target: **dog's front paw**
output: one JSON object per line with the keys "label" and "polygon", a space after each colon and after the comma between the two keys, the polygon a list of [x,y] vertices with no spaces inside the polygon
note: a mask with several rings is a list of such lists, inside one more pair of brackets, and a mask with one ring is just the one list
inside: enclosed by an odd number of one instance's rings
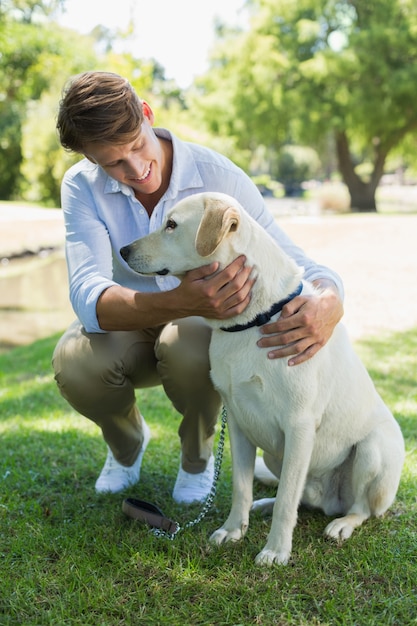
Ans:
{"label": "dog's front paw", "polygon": [[336,540],[339,543],[341,543],[350,537],[352,534],[356,525],[353,524],[349,515],[345,517],[335,519],[327,525],[325,529],[324,534],[329,537]]}
{"label": "dog's front paw", "polygon": [[257,556],[255,559],[255,564],[261,566],[265,566],[270,567],[274,564],[285,565],[288,563],[290,556],[290,552],[282,550],[278,552],[271,550],[267,549],[263,549]]}
{"label": "dog's front paw", "polygon": [[218,545],[231,541],[234,542],[240,541],[246,532],[240,528],[236,528],[228,530],[224,527],[221,527],[214,532],[210,537],[209,542]]}

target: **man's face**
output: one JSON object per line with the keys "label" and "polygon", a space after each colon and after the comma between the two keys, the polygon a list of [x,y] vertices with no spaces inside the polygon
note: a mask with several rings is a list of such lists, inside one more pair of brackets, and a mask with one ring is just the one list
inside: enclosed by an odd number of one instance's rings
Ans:
{"label": "man's face", "polygon": [[128,144],[112,145],[101,143],[95,143],[86,144],[84,151],[85,156],[90,160],[96,163],[113,178],[120,182],[132,187],[135,192],[146,195],[156,192],[161,186],[166,165],[164,155],[160,142],[152,129],[150,120],[145,116],[138,138]]}

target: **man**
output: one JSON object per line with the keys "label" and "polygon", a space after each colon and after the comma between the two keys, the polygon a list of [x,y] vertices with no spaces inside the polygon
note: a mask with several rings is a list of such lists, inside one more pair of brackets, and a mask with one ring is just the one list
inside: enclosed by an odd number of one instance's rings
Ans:
{"label": "man", "polygon": [[210,382],[208,355],[210,330],[203,318],[227,319],[243,311],[248,304],[254,279],[242,256],[218,273],[216,262],[188,273],[181,283],[174,277],[144,277],[132,272],[119,254],[123,246],[160,226],[168,209],[188,195],[204,191],[224,192],[235,197],[305,270],[305,277],[323,288],[318,296],[296,298],[283,309],[281,319],[261,327],[258,347],[267,349],[265,358],[289,358],[289,365],[296,365],[311,357],[325,344],[342,315],[342,286],[338,275],[307,258],[278,227],[258,191],[247,175],[226,158],[204,147],[180,141],[166,129],[153,129],[154,115],[148,103],[140,100],[127,80],[115,74],[95,71],[76,76],[67,87],[60,104],[57,125],[62,146],[86,157],[67,171],[62,184],[62,200],[66,229],[66,251],[72,304],[78,319],[61,338],[54,352],[53,365],[61,393],[75,409],[98,425],[108,446],[107,458],[96,484],[96,492],[117,492],[138,481],[143,455],[150,437],[149,429],[136,404],[135,390],[161,384],[182,418],[180,427],[181,459],[173,494],[175,501],[186,503],[204,500],[210,491],[213,475],[212,444],[221,400]]}

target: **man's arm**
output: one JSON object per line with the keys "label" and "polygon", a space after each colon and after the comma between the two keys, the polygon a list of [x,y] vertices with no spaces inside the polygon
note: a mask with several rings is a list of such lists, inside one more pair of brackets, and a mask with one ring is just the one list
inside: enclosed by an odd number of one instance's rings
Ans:
{"label": "man's arm", "polygon": [[242,312],[249,302],[251,289],[255,279],[251,278],[252,268],[245,266],[245,256],[240,256],[228,266],[216,274],[218,264],[214,263],[188,272],[178,287],[169,291],[147,293],[135,291],[118,285],[114,285],[104,290],[98,300],[96,308],[98,320],[101,328],[106,331],[121,330],[133,330],[157,326],[173,320],[195,315],[215,319],[226,319]]}

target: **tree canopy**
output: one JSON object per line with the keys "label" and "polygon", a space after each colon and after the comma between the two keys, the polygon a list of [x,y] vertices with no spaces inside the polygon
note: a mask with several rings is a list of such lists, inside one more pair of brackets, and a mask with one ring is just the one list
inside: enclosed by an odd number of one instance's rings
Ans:
{"label": "tree canopy", "polygon": [[249,21],[246,28],[230,28],[219,22],[216,27],[217,41],[213,49],[209,71],[184,93],[174,82],[165,80],[164,69],[153,59],[138,59],[128,52],[114,52],[114,43],[134,39],[134,24],[129,24],[126,32],[113,31],[99,24],[89,35],[81,35],[72,30],[59,27],[53,19],[65,6],[65,0],[0,0],[0,199],[18,197],[58,205],[61,175],[74,157],[64,153],[58,144],[55,128],[56,111],[63,83],[73,74],[90,69],[104,69],[120,73],[129,79],[142,97],[149,98],[156,112],[158,125],[165,124],[186,139],[208,144],[229,156],[252,174],[267,174],[281,182],[289,194],[300,183],[301,177],[331,175],[336,168],[349,190],[352,210],[376,211],[375,193],[388,159],[395,153],[410,161],[415,158],[417,115],[417,4],[414,0],[245,0]]}
{"label": "tree canopy", "polygon": [[[60,4],[59,0],[47,2],[37,2],[33,0],[7,0],[0,4],[0,131],[1,138],[0,163],[0,198],[9,199],[22,192],[22,180],[20,176],[20,170],[23,159],[23,129],[29,108],[36,102],[40,100],[43,94],[56,87],[62,79],[62,71],[65,66],[69,73],[78,69],[81,54],[84,61],[94,58],[91,45],[80,45],[80,41],[74,46],[75,33],[71,35],[58,28],[46,18]],[[40,142],[38,154],[42,152],[43,146]]]}
{"label": "tree canopy", "polygon": [[154,89],[157,102],[167,109],[175,105],[182,108],[182,97],[177,86],[164,79],[164,69],[152,60],[140,61],[128,53],[114,53],[113,48],[114,39],[118,37],[129,39],[131,32],[121,33],[98,26],[88,35],[82,35],[72,30],[58,26],[53,17],[64,7],[65,0],[0,0],[0,200],[19,198],[58,206],[60,202],[60,185],[65,169],[80,156],[67,154],[59,145],[55,127],[57,108],[64,84],[72,75],[91,69],[103,69],[117,72],[127,77],[143,97]]}
{"label": "tree canopy", "polygon": [[[236,32],[219,29],[217,45],[213,53],[210,72],[200,81],[200,97],[213,132],[230,132],[240,147],[251,152],[258,143],[268,146],[271,156],[285,143],[297,142],[316,147],[324,155],[331,139],[336,152],[339,171],[350,192],[352,209],[363,211],[376,210],[375,191],[383,173],[387,157],[417,126],[417,7],[415,0],[251,0],[247,3],[251,16],[249,30]],[[361,176],[359,165],[365,161],[372,164],[368,176]]]}

